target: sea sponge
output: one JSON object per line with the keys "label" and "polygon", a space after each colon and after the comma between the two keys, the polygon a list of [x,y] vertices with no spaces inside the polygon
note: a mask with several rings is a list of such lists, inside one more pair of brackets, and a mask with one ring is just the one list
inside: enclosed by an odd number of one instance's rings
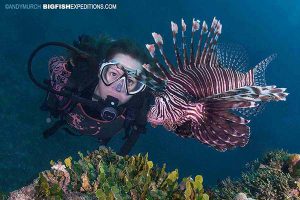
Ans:
{"label": "sea sponge", "polygon": [[235,198],[235,200],[256,200],[252,198],[248,198],[246,194],[244,193],[238,193]]}
{"label": "sea sponge", "polygon": [[238,193],[235,198],[235,200],[247,200],[248,199],[246,194],[244,193]]}
{"label": "sea sponge", "polygon": [[289,157],[289,161],[290,165],[294,166],[295,165],[300,161],[300,154],[291,154]]}

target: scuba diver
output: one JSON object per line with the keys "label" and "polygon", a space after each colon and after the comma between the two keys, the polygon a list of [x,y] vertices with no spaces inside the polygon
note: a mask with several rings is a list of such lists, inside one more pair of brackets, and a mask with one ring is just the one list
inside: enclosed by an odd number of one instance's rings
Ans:
{"label": "scuba diver", "polygon": [[89,135],[97,137],[102,145],[107,145],[112,137],[123,130],[125,131],[124,143],[119,152],[120,156],[128,154],[137,140],[140,134],[146,132],[147,114],[153,97],[148,88],[143,82],[142,78],[146,72],[143,70],[142,63],[149,62],[147,55],[134,43],[128,40],[119,40],[113,41],[102,35],[98,40],[86,35],[81,35],[78,41],[73,42],[74,47],[63,43],[50,43],[42,45],[34,51],[29,60],[28,68],[30,76],[34,83],[41,85],[37,82],[32,74],[31,67],[31,63],[34,56],[40,49],[50,45],[62,46],[70,50],[70,55],[66,58],[59,56],[53,57],[49,60],[48,67],[50,79],[44,81],[47,85],[44,89],[48,91],[44,102],[41,107],[42,110],[49,111],[50,115],[46,122],[50,123],[52,118],[58,118],[58,120],[49,128],[43,132],[44,137],[46,138],[52,135],[60,128],[73,135]]}

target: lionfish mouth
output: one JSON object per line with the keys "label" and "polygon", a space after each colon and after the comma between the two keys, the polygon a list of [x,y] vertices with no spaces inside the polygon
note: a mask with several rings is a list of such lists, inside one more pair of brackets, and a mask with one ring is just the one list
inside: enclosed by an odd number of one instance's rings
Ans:
{"label": "lionfish mouth", "polygon": [[153,112],[148,112],[148,116],[147,117],[148,121],[152,126],[153,127],[155,128],[156,127],[159,125],[163,125],[164,123],[164,121],[165,119],[161,117],[155,116],[151,113]]}
{"label": "lionfish mouth", "polygon": [[[160,125],[164,126],[167,130],[172,131],[173,131],[180,125],[188,121],[188,118],[184,115],[177,119],[173,118],[172,120],[168,119],[167,119],[164,117],[158,117],[157,115],[153,115],[153,112],[148,112],[148,121],[151,125],[151,126],[155,128]],[[156,108],[151,108],[154,109]]]}

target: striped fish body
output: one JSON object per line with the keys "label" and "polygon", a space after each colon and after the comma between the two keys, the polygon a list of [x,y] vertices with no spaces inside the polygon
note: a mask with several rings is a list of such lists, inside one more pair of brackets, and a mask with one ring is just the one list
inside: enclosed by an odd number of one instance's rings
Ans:
{"label": "striped fish body", "polygon": [[173,37],[174,47],[177,63],[177,68],[173,66],[165,55],[162,46],[163,42],[162,38],[159,34],[153,33],[153,37],[168,68],[162,66],[154,54],[155,50],[154,45],[146,45],[157,66],[158,70],[151,69],[149,65],[144,65],[145,69],[159,79],[165,81],[165,91],[155,93],[155,104],[151,108],[148,114],[148,120],[153,126],[162,125],[168,130],[173,132],[182,137],[188,137],[195,138],[203,143],[213,147],[218,150],[222,151],[239,146],[245,146],[248,142],[250,134],[250,129],[247,125],[250,121],[233,112],[233,109],[250,108],[256,107],[258,102],[263,102],[284,100],[288,93],[284,93],[285,88],[276,88],[276,86],[270,86],[258,85],[264,77],[264,72],[266,67],[274,57],[273,55],[265,59],[252,69],[244,73],[221,65],[216,52],[217,47],[216,44],[221,31],[222,24],[214,18],[202,49],[201,44],[203,34],[207,31],[207,26],[205,22],[203,23],[196,55],[194,58],[193,47],[193,40],[194,32],[200,28],[199,21],[193,20],[193,25],[189,59],[187,55],[184,33],[187,27],[182,19],[183,62],[178,52],[176,36],[178,29],[176,24],[171,22]]}
{"label": "striped fish body", "polygon": [[[150,110],[148,114],[148,120],[153,126],[162,125],[168,130],[174,132],[183,137],[194,137],[204,143],[211,145],[221,151],[226,150],[229,146],[233,147],[238,145],[242,146],[247,143],[249,136],[249,127],[245,125],[249,121],[235,115],[227,112],[228,109],[242,107],[250,107],[254,106],[254,102],[234,101],[226,101],[210,99],[211,96],[248,85],[253,85],[254,78],[252,70],[245,74],[228,69],[224,69],[219,67],[209,66],[199,66],[184,70],[174,75],[168,81],[165,92],[155,97],[155,104]],[[229,124],[228,118],[235,123]],[[227,141],[222,147],[222,141]],[[223,132],[220,130],[226,126]],[[214,140],[217,144],[212,143]]]}

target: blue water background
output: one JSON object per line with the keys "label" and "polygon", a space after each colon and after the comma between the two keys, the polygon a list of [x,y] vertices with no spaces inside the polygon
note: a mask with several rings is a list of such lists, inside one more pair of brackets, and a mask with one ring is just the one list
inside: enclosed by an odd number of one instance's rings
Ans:
{"label": "blue water background", "polygon": [[[76,137],[68,135],[62,131],[47,140],[43,139],[41,132],[48,126],[45,122],[46,114],[39,111],[39,107],[44,97],[44,93],[31,83],[27,75],[26,68],[27,59],[32,50],[41,43],[48,41],[63,41],[71,44],[81,33],[90,34],[96,36],[102,33],[106,33],[117,39],[125,37],[130,38],[141,44],[154,42],[150,33],[155,31],[162,34],[167,44],[168,54],[172,56],[170,25],[171,19],[180,25],[180,18],[184,18],[190,30],[191,21],[193,17],[201,20],[206,19],[209,25],[214,16],[221,20],[223,29],[220,41],[227,43],[241,44],[247,50],[250,62],[248,66],[253,66],[274,52],[279,56],[269,67],[267,71],[267,83],[288,88],[289,95],[286,102],[270,103],[263,112],[251,122],[251,137],[248,146],[221,153],[194,140],[181,138],[165,130],[161,127],[154,129],[149,126],[148,133],[142,136],[131,153],[149,153],[150,159],[159,164],[167,163],[168,171],[178,168],[181,176],[202,174],[206,185],[214,186],[218,180],[228,177],[238,177],[241,171],[246,163],[259,157],[265,152],[275,149],[284,149],[290,152],[300,152],[300,114],[299,110],[300,70],[300,41],[299,37],[300,27],[300,2],[296,0],[236,1],[231,0],[171,1],[154,0],[150,1],[127,0],[111,1],[62,1],[45,1],[45,3],[91,3],[117,3],[117,10],[71,10],[67,11],[41,10],[4,10],[4,3],[25,3],[25,1],[11,1],[1,2],[0,24],[1,28],[0,47],[1,54],[0,61],[0,142],[0,191],[11,191],[28,183],[38,176],[38,172],[50,168],[49,160],[63,159],[69,155],[76,157],[77,151],[85,152],[95,150],[98,144],[93,138],[85,137]],[[50,49],[41,54],[36,63],[35,72],[46,75],[47,59],[53,55],[59,55],[63,51],[56,49]],[[121,140],[118,136],[112,142],[112,147],[116,149],[121,144]],[[27,3],[36,3],[34,0]]]}

